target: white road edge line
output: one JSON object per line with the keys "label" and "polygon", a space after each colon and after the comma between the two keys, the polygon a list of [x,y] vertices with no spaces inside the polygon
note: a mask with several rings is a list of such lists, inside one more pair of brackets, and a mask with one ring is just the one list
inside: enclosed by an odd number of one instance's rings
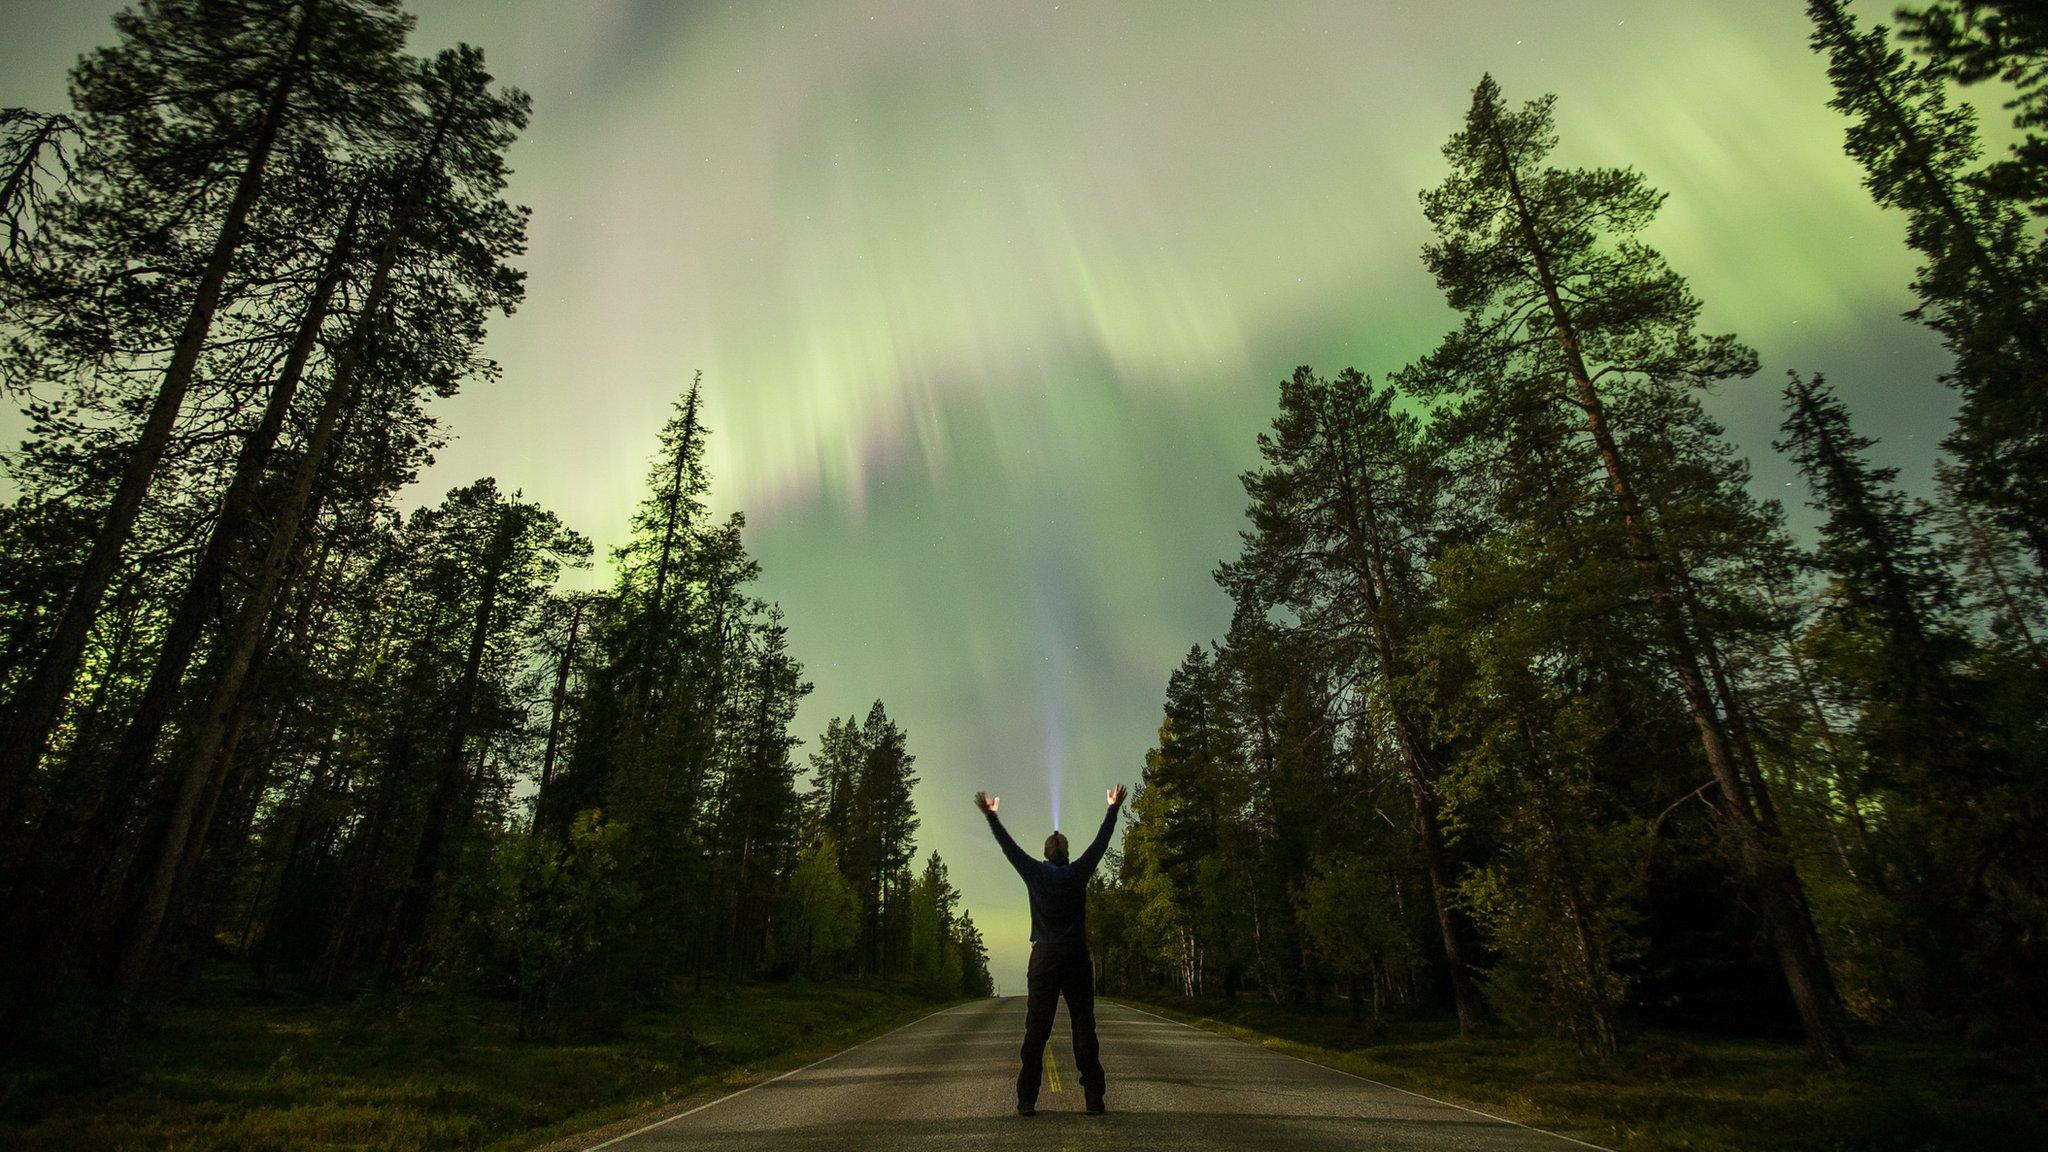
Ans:
{"label": "white road edge line", "polygon": [[859,1048],[937,1016],[977,1002],[971,1001],[966,1004],[955,1005],[934,1012],[835,1052],[803,1066],[716,1098],[698,1106],[662,1119],[588,1147],[584,1152],[596,1152],[687,1117],[815,1067]]}
{"label": "white road edge line", "polygon": [[[1379,1081],[1339,1068],[1260,1045],[1252,1045],[1268,1052],[1424,1100],[1443,1105],[1603,1152],[1615,1152],[1603,1146],[1595,1145],[1564,1134],[1537,1127],[1453,1102],[1433,1097]],[[1236,1038],[1196,1027],[1183,1021],[1174,1020],[1126,1003],[1111,1001],[1121,1007],[1173,1024],[1222,1039],[1250,1044]]]}

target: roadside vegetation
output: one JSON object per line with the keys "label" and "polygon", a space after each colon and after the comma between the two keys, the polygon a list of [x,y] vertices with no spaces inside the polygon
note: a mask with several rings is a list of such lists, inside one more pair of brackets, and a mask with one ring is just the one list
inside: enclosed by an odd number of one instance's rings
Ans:
{"label": "roadside vegetation", "polygon": [[1339,1005],[1321,1013],[1249,1000],[1123,1000],[1135,1007],[1346,1072],[1623,1152],[1681,1149],[1691,1152],[1916,1152],[1923,1149],[2048,1147],[2048,1057],[2024,1047],[1961,1050],[1946,1037],[1859,1039],[1856,1062],[1846,1070],[1819,1069],[1796,1042],[1639,1028],[1614,1059],[1604,1059],[1566,1040],[1487,1034],[1461,1040],[1449,1018],[1384,1018],[1377,1028],[1350,1020]]}
{"label": "roadside vegetation", "polygon": [[943,1005],[892,986],[796,983],[717,986],[627,1019],[603,1034],[567,1036],[553,1043],[517,1040],[514,1004],[458,993],[343,1002],[281,995],[249,985],[208,987],[193,1004],[167,1007],[136,1029],[118,1062],[104,1069],[43,1054],[16,1059],[0,1070],[0,1146],[46,1150],[378,1149],[533,1148],[712,1089],[804,1063],[924,1015]]}

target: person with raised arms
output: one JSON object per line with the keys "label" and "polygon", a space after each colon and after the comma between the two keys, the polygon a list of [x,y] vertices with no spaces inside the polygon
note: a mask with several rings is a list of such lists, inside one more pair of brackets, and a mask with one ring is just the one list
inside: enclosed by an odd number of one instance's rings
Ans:
{"label": "person with raised arms", "polygon": [[996,815],[1000,799],[978,791],[975,798],[1003,852],[1028,887],[1032,949],[1027,970],[1027,1009],[1021,1068],[1017,1084],[1017,1114],[1033,1117],[1046,1050],[1059,998],[1065,997],[1070,1019],[1075,1063],[1088,1114],[1104,1113],[1105,1080],[1095,1028],[1092,963],[1086,936],[1086,898],[1089,881],[1105,852],[1127,789],[1119,784],[1107,791],[1107,809],[1096,836],[1080,857],[1069,862],[1067,838],[1056,829],[1045,841],[1043,861],[1032,857],[1016,844]]}

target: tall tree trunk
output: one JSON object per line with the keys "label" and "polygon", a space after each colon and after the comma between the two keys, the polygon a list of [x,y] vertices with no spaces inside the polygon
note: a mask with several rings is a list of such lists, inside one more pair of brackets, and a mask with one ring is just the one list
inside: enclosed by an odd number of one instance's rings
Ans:
{"label": "tall tree trunk", "polygon": [[[1403,705],[1390,702],[1399,761],[1410,788],[1415,827],[1427,873],[1461,1036],[1471,1036],[1481,1020],[1481,1003],[1471,972],[1452,896],[1451,867],[1441,831],[1438,805],[1425,740]],[[1365,604],[1371,641],[1384,678],[1393,679],[1407,672],[1405,653],[1397,634],[1389,598],[1393,590],[1376,501],[1354,469],[1343,420],[1323,409],[1317,419],[1340,446],[1333,460],[1341,487],[1340,499],[1349,565]]]}
{"label": "tall tree trunk", "polygon": [[[392,748],[377,779],[375,793],[369,813],[350,842],[350,852],[360,857],[343,911],[330,932],[321,984],[330,990],[336,987],[347,962],[361,954],[356,940],[375,886],[376,870],[393,809],[399,780],[411,773],[417,708],[424,695],[426,676],[432,671],[427,660],[416,661],[392,734]],[[446,591],[439,594],[427,617],[428,627],[418,649],[431,660],[439,645],[442,627],[451,607]]]}
{"label": "tall tree trunk", "polygon": [[1410,787],[1416,832],[1420,843],[1462,1036],[1470,1036],[1478,1025],[1481,1011],[1478,994],[1471,976],[1452,897],[1448,853],[1442,837],[1437,800],[1409,720],[1397,713],[1395,723],[1402,767]]}
{"label": "tall tree trunk", "polygon": [[[58,977],[91,919],[102,878],[114,860],[120,819],[106,816],[114,810],[125,818],[130,796],[109,797],[103,787],[83,814],[52,807],[43,812],[17,855],[10,854],[4,905],[0,905],[0,968],[8,983],[5,1002],[0,1002],[0,1033],[22,1036],[36,1033],[58,987]],[[96,685],[84,740],[73,745],[57,784],[59,796],[92,788],[86,754],[94,740],[99,717],[105,712],[113,678],[108,676]],[[138,583],[132,573],[113,597],[117,619],[108,662],[110,669],[123,666],[136,633]],[[77,851],[66,853],[65,845],[77,845]]]}
{"label": "tall tree trunk", "polygon": [[504,512],[483,557],[484,566],[478,605],[457,690],[455,694],[453,722],[441,754],[435,782],[387,954],[386,971],[393,976],[404,976],[418,953],[433,898],[451,816],[464,783],[463,755],[474,721],[474,704],[502,580],[518,530],[516,513]]}
{"label": "tall tree trunk", "polygon": [[215,760],[215,765],[173,877],[172,896],[180,915],[160,953],[169,957],[166,967],[175,969],[181,966],[178,961],[193,939],[211,928],[204,919],[212,909],[183,897],[191,891],[204,857],[209,834],[224,795],[240,763],[240,752],[247,729],[248,719],[247,710],[238,704],[227,738]]}
{"label": "tall tree trunk", "polygon": [[45,749],[78,670],[92,626],[162,458],[206,340],[249,215],[259,195],[266,167],[286,116],[290,98],[305,70],[320,0],[306,0],[296,30],[251,141],[250,150],[149,414],[124,466],[121,479],[79,571],[50,640],[14,704],[4,741],[0,741],[0,824],[4,824]]}
{"label": "tall tree trunk", "polygon": [[581,598],[573,604],[570,626],[558,664],[551,701],[549,725],[540,774],[535,793],[533,816],[528,835],[537,835],[541,826],[548,792],[560,746],[562,722],[567,696],[568,683],[573,666],[581,619],[586,604]]}
{"label": "tall tree trunk", "polygon": [[274,864],[263,871],[247,907],[240,936],[240,948],[245,957],[254,942],[254,929],[274,877],[277,888],[277,898],[282,900],[295,873],[309,823],[308,811],[314,799],[324,788],[337,743],[331,719],[322,724],[322,741],[306,783],[299,789],[297,809],[293,816],[292,830]]}
{"label": "tall tree trunk", "polygon": [[1702,619],[1697,588],[1689,572],[1680,564],[1674,570],[1692,632],[1697,638],[1714,693],[1724,711],[1727,732],[1750,787],[1750,798],[1759,823],[1770,836],[1779,834],[1776,807],[1751,738],[1746,707],[1725,669],[1713,631]]}
{"label": "tall tree trunk", "polygon": [[1594,917],[1557,807],[1548,764],[1525,717],[1520,724],[1526,753],[1535,767],[1539,803],[1553,851],[1569,919],[1573,927],[1582,977],[1586,982],[1595,1040],[1602,1057],[1612,1058],[1618,1050],[1618,1037],[1613,1017],[1614,1010],[1602,948],[1593,927]]}
{"label": "tall tree trunk", "polygon": [[1722,792],[1723,808],[1734,831],[1742,875],[1755,897],[1773,941],[1809,1046],[1819,1062],[1832,1067],[1846,1064],[1850,1056],[1843,1011],[1803,889],[1785,844],[1759,824],[1746,783],[1705,678],[1677,596],[1607,420],[1602,399],[1583,358],[1578,336],[1521,190],[1513,159],[1496,138],[1523,241],[1545,296],[1560,351],[1600,456],[1635,565],[1643,579],[1671,668],[1697,728],[1706,761]]}
{"label": "tall tree trunk", "polygon": [[355,401],[362,356],[386,305],[392,270],[409,228],[413,205],[410,196],[395,213],[383,242],[355,332],[337,361],[331,381],[295,471],[275,513],[270,541],[250,588],[222,640],[222,671],[195,726],[190,754],[181,777],[145,893],[128,932],[115,972],[115,984],[95,1033],[102,1052],[121,1036],[140,990],[173,889],[176,872],[200,802],[233,717],[235,701],[245,681],[340,421]]}
{"label": "tall tree trunk", "polygon": [[208,619],[220,609],[233,552],[250,535],[257,513],[258,491],[326,319],[333,295],[353,250],[360,201],[358,196],[325,262],[259,422],[244,440],[232,480],[223,496],[211,530],[168,623],[155,666],[116,751],[110,774],[117,781],[141,781],[156,752],[158,738],[177,700],[189,664]]}

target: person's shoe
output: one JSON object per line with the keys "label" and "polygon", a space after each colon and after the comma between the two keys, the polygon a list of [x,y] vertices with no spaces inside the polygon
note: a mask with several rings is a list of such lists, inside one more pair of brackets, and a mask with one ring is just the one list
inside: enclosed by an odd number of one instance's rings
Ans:
{"label": "person's shoe", "polygon": [[1102,1115],[1106,1110],[1103,1096],[1099,1094],[1087,1094],[1085,1104],[1085,1111],[1091,1115]]}
{"label": "person's shoe", "polygon": [[1016,1109],[1017,1115],[1024,1117],[1032,1117],[1036,1115],[1036,1110],[1034,1105],[1029,1103],[1019,1102]]}

